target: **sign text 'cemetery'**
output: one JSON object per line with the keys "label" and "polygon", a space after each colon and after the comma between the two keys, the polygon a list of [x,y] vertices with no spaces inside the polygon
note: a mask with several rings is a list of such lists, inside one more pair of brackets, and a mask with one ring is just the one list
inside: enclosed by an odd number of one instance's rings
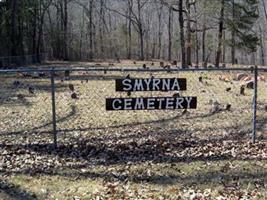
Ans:
{"label": "sign text 'cemetery'", "polygon": [[150,97],[148,98],[110,98],[106,100],[106,109],[109,110],[166,110],[185,109],[196,109],[197,105],[197,97],[175,97],[177,98],[171,97]]}

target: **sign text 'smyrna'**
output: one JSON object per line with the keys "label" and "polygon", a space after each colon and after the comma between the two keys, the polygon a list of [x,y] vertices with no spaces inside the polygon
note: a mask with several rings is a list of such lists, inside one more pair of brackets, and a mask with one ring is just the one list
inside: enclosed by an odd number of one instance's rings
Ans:
{"label": "sign text 'smyrna'", "polygon": [[187,89],[186,80],[187,79],[179,78],[161,78],[163,79],[157,78],[139,79],[135,79],[128,78],[124,79],[117,79],[116,82],[116,91],[119,92],[128,92],[147,91],[178,91],[185,90]]}
{"label": "sign text 'smyrna'", "polygon": [[[130,98],[106,98],[106,111],[132,110],[165,110],[188,109],[197,109],[197,97],[185,97],[180,96],[176,97],[152,97]],[[127,92],[150,91],[179,91],[187,89],[186,79],[176,78],[166,78],[162,79],[153,77],[149,79],[134,79],[130,78],[122,79],[116,79],[116,92]]]}

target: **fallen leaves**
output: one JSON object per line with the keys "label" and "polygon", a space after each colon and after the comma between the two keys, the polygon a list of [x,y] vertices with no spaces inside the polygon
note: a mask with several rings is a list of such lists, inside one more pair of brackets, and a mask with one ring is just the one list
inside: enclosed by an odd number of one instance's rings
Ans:
{"label": "fallen leaves", "polygon": [[[263,193],[266,189],[266,173],[267,145],[265,140],[255,144],[249,143],[243,136],[248,133],[251,109],[250,105],[251,99],[248,94],[239,101],[228,101],[240,97],[233,97],[234,93],[238,94],[238,88],[231,87],[231,93],[227,92],[227,99],[223,96],[218,96],[222,105],[231,102],[231,108],[229,112],[221,112],[215,115],[207,115],[207,111],[210,105],[206,105],[202,102],[208,102],[209,94],[201,95],[202,106],[196,113],[192,112],[182,115],[176,112],[146,112],[138,113],[134,112],[128,115],[124,113],[107,115],[104,110],[103,102],[99,100],[100,94],[104,97],[114,95],[109,79],[104,81],[107,87],[103,87],[103,82],[89,80],[90,84],[81,84],[72,80],[73,87],[57,91],[57,108],[59,145],[57,151],[53,147],[49,121],[51,114],[46,111],[50,105],[50,96],[40,91],[41,87],[37,85],[34,89],[35,96],[27,96],[27,91],[21,91],[21,98],[30,102],[35,106],[12,109],[8,106],[1,107],[1,113],[6,113],[9,117],[1,116],[0,124],[1,128],[0,153],[0,174],[8,178],[16,174],[23,174],[37,178],[46,175],[63,177],[76,183],[82,180],[104,182],[103,187],[94,192],[89,199],[228,199],[264,199]],[[79,193],[79,189],[74,187],[65,192],[73,199],[82,199],[86,192]],[[70,97],[70,90],[75,91],[79,96],[79,101],[72,101]],[[214,83],[214,91],[218,93],[226,93],[225,86],[217,89]],[[40,189],[42,194],[49,193],[44,189]],[[201,94],[199,90],[193,89],[194,93]],[[65,81],[67,87],[70,81]]]}

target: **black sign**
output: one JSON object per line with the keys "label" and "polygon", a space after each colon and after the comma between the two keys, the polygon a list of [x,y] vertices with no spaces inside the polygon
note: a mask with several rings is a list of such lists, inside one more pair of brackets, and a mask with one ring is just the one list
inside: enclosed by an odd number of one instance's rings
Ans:
{"label": "black sign", "polygon": [[116,91],[119,92],[126,92],[145,91],[179,91],[186,90],[187,88],[186,79],[172,78],[168,78],[162,79],[158,78],[140,79],[135,79],[127,78],[125,79],[117,79],[116,82]]}
{"label": "black sign", "polygon": [[196,109],[197,107],[197,97],[150,97],[148,98],[110,98],[106,99],[106,109],[107,111],[130,110],[166,110],[187,109]]}

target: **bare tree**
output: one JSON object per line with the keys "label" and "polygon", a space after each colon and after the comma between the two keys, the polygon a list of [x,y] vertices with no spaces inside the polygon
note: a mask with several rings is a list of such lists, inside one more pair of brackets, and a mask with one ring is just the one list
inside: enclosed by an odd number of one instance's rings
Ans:
{"label": "bare tree", "polygon": [[128,0],[128,16],[129,14],[128,23],[128,54],[127,58],[130,59],[131,59],[132,55],[132,16],[133,4],[133,0]]}
{"label": "bare tree", "polygon": [[[65,60],[93,60],[97,58],[105,59],[114,58],[118,59],[123,58],[132,59],[137,57],[141,60],[153,58],[173,60],[177,59],[182,62],[182,67],[186,68],[194,62],[198,66],[201,59],[205,67],[212,58],[217,67],[222,62],[236,63],[237,58],[244,62],[248,62],[253,52],[259,52],[258,56],[254,56],[256,62],[265,63],[265,42],[264,29],[267,19],[266,0],[260,0],[259,14],[262,18],[257,21],[258,25],[254,26],[257,19],[255,8],[259,4],[255,1],[215,0],[155,0],[151,1],[139,0],[101,0],[97,1],[91,0],[49,0],[27,1],[7,0],[0,3],[0,16],[2,23],[0,23],[0,41],[2,45],[1,55],[13,55],[36,54],[47,52],[55,58]],[[255,33],[256,29],[260,35],[259,39]],[[246,19],[246,17],[249,13],[253,14]],[[247,27],[251,29],[247,31],[243,31]],[[4,47],[9,51],[3,51]],[[239,28],[241,23],[243,28]]]}
{"label": "bare tree", "polygon": [[63,28],[63,50],[64,60],[69,60],[68,49],[68,0],[63,0],[62,7],[62,12]]}
{"label": "bare tree", "polygon": [[162,21],[163,7],[162,3],[160,3],[157,9],[158,21],[158,53],[157,58],[159,59],[161,58],[162,42]]}
{"label": "bare tree", "polygon": [[169,10],[169,14],[168,27],[168,60],[171,61],[172,59],[172,41],[173,33],[172,35],[173,29],[173,10],[170,6]]}
{"label": "bare tree", "polygon": [[221,57],[222,53],[222,46],[223,32],[224,26],[225,4],[225,0],[221,0],[220,17],[219,21],[218,38],[218,43],[216,55],[215,64],[216,67],[219,67]]}
{"label": "bare tree", "polygon": [[10,2],[11,18],[11,32],[10,36],[11,46],[11,54],[15,56],[16,54],[17,56],[17,20],[16,18],[18,10],[18,1],[16,0],[11,0]]}
{"label": "bare tree", "polygon": [[140,51],[139,56],[140,60],[144,60],[144,40],[145,28],[143,24],[142,12],[144,8],[144,7],[147,3],[147,1],[137,0],[136,0],[137,10],[135,13],[134,9],[130,9],[131,13],[132,14],[125,14],[117,10],[110,8],[106,8],[109,10],[122,16],[130,19],[133,25],[139,36],[140,47]]}
{"label": "bare tree", "polygon": [[264,8],[264,15],[267,22],[267,11],[266,7],[265,0],[262,0],[263,10]]}
{"label": "bare tree", "polygon": [[105,21],[105,2],[104,0],[100,0],[100,10],[99,25],[99,31],[100,43],[100,47],[101,57],[105,58],[104,57],[104,35],[105,31],[104,27]]}
{"label": "bare tree", "polygon": [[264,34],[260,25],[259,24],[260,39],[260,45],[261,59],[261,65],[263,65],[264,67],[265,63],[265,57],[264,42]]}
{"label": "bare tree", "polygon": [[191,56],[191,49],[192,45],[191,38],[192,40],[191,35],[191,4],[189,0],[186,0],[185,4],[186,10],[185,9],[186,17],[186,32],[187,36],[186,39],[186,56],[187,54],[186,58],[187,66],[191,66],[192,65]]}
{"label": "bare tree", "polygon": [[186,58],[185,43],[184,28],[184,24],[183,7],[183,0],[179,0],[178,5],[179,5],[178,7],[179,17],[180,33],[180,40],[181,48],[182,62],[182,66],[183,68],[187,68]]}

